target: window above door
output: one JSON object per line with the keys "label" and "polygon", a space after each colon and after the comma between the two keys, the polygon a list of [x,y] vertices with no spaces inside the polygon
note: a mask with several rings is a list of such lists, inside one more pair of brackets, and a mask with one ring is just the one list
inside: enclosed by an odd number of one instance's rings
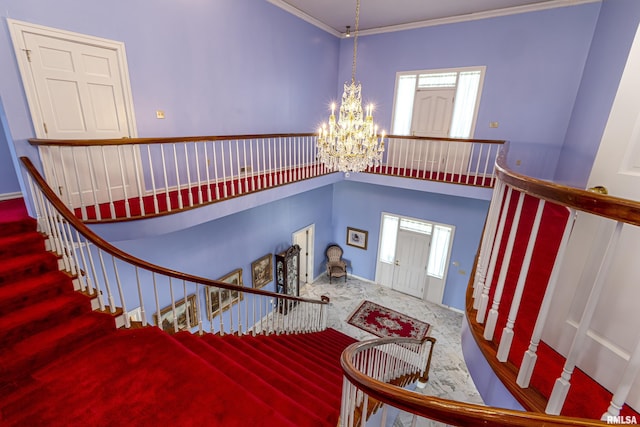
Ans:
{"label": "window above door", "polygon": [[486,66],[450,69],[397,72],[396,79],[392,125],[392,134],[398,135],[435,136],[457,138],[468,138],[473,136]]}

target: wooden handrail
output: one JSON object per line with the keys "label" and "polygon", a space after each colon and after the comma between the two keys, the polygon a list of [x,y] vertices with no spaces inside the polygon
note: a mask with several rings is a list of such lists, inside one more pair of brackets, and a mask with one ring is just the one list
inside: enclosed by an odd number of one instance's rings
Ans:
{"label": "wooden handrail", "polygon": [[607,423],[595,420],[557,416],[504,409],[455,401],[436,397],[422,395],[372,378],[361,372],[352,363],[357,353],[386,344],[419,343],[419,340],[404,338],[383,338],[355,343],[346,348],[341,357],[341,364],[345,377],[359,389],[372,398],[385,403],[393,407],[437,421],[449,424],[464,426],[492,426],[503,427],[516,426],[529,427],[550,426],[601,426]]}
{"label": "wooden handrail", "polygon": [[[90,146],[113,145],[148,144],[176,143],[185,142],[211,141],[224,140],[240,140],[264,138],[303,137],[307,137],[316,136],[316,133],[280,133],[278,134],[256,134],[234,135],[202,136],[168,137],[159,137],[104,139],[41,139],[33,138],[28,140],[31,145],[36,146]],[[387,135],[386,138],[395,139],[405,139],[431,141],[496,144],[505,144],[504,140],[475,139],[453,138],[418,136],[396,135]]]}
{"label": "wooden handrail", "polygon": [[278,134],[256,134],[234,135],[202,136],[168,137],[127,138],[111,139],[79,139],[75,140],[67,139],[41,139],[33,138],[28,140],[31,145],[36,146],[90,146],[113,145],[148,144],[178,143],[185,142],[211,141],[224,140],[240,140],[264,138],[303,137],[315,136],[315,133],[280,133]]}
{"label": "wooden handrail", "polygon": [[21,157],[23,165],[49,201],[55,208],[77,231],[98,248],[113,256],[134,266],[156,273],[180,280],[211,286],[281,299],[318,304],[328,304],[328,301],[307,299],[263,290],[231,284],[176,271],[144,261],[125,252],[110,244],[95,233],[76,217],[62,202],[42,177],[29,158]]}
{"label": "wooden handrail", "polygon": [[508,168],[506,159],[508,152],[508,145],[506,143],[496,161],[496,173],[499,179],[510,186],[526,194],[577,210],[633,225],[640,226],[640,202],[580,189],[522,175]]}

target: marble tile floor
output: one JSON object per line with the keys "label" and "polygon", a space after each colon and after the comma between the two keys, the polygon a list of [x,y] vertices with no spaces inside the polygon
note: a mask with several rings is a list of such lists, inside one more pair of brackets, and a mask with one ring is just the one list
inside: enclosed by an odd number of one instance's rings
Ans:
{"label": "marble tile floor", "polygon": [[[368,300],[429,323],[432,325],[431,336],[437,339],[432,358],[429,380],[424,389],[416,388],[415,392],[469,403],[484,404],[470,376],[463,358],[460,339],[463,314],[454,310],[394,291],[389,288],[349,276],[346,283],[342,278],[330,284],[327,276],[323,275],[314,282],[300,288],[300,296],[314,298],[325,295],[330,298],[327,326],[360,340],[377,337],[347,323],[347,319],[363,300]],[[387,424],[396,427],[413,426],[423,427],[441,424],[420,418],[415,418],[410,414],[402,412]]]}

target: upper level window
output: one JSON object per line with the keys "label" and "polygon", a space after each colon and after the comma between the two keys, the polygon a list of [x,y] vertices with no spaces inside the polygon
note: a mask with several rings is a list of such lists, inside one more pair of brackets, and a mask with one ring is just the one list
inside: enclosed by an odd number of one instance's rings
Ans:
{"label": "upper level window", "polygon": [[429,70],[402,72],[397,73],[396,82],[392,133],[396,135],[408,135],[465,138],[471,137],[477,116],[477,112],[484,75],[485,67],[471,67],[467,68],[440,70]]}

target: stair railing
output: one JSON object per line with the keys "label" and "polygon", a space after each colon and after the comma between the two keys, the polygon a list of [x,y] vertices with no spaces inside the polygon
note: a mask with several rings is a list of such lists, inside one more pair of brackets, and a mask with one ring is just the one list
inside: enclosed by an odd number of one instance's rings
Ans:
{"label": "stair railing", "polygon": [[236,285],[183,273],[152,264],[124,252],[106,242],[76,218],[47,184],[28,158],[22,156],[21,161],[26,170],[37,217],[39,231],[46,234],[48,249],[60,257],[60,269],[69,273],[73,278],[74,287],[92,298],[93,308],[116,316],[116,325],[120,327],[145,326],[154,324],[169,332],[185,330],[223,334],[276,334],[320,331],[326,329],[328,299],[316,300],[295,297]]}
{"label": "stair railing", "polygon": [[[330,173],[323,164],[317,161],[315,134],[266,134],[252,135],[120,139],[110,140],[53,140],[31,139],[30,143],[38,148],[46,180],[68,207],[82,220],[92,222],[145,217],[181,211],[254,192],[320,176]],[[494,180],[494,163],[502,141],[399,136],[390,135],[386,141],[386,150],[381,166],[368,168],[365,172],[474,186],[492,187]]]}
{"label": "stair railing", "polygon": [[[425,395],[403,388],[417,379],[425,368],[425,357],[428,352],[425,341],[403,338],[386,338],[355,343],[349,346],[342,354],[341,361],[344,375],[341,413],[339,425],[342,427],[388,425],[387,413],[390,407],[414,414],[414,426],[418,417],[457,426],[494,426],[498,427],[521,426],[603,426],[600,421],[554,416],[509,410],[466,403]],[[380,418],[374,421],[370,416],[381,410]]]}
{"label": "stair railing", "polygon": [[[467,319],[476,342],[497,375],[521,404],[529,410],[554,414],[561,414],[579,359],[584,358],[588,350],[587,337],[598,304],[606,289],[612,263],[623,230],[640,226],[640,203],[586,190],[573,188],[525,176],[512,171],[507,166],[507,146],[496,162],[497,179],[476,263],[474,276],[467,297]],[[579,237],[596,233],[601,244],[597,251],[591,251],[582,271],[573,269],[570,274],[581,279],[575,291],[588,294],[580,319],[576,323],[571,345],[564,357],[564,366],[559,370],[551,395],[543,395],[531,383],[539,356],[543,330],[547,321],[553,313],[552,301],[564,271],[568,271],[563,264],[569,255],[579,247]],[[628,396],[632,385],[637,382],[640,365],[640,341],[628,354],[626,367],[618,383],[601,384],[613,394],[609,407],[601,407],[602,420],[620,420],[620,411]],[[549,256],[551,268],[546,271],[536,271],[531,267],[534,257]],[[534,320],[529,325],[521,319],[524,301]],[[526,351],[515,354],[512,348],[516,339],[525,345]],[[555,228],[551,228],[545,217],[556,216]],[[517,236],[526,236],[518,249],[515,244]],[[618,327],[626,329],[633,327],[638,331],[637,325],[625,324]],[[549,370],[549,365],[542,364],[538,369]]]}

